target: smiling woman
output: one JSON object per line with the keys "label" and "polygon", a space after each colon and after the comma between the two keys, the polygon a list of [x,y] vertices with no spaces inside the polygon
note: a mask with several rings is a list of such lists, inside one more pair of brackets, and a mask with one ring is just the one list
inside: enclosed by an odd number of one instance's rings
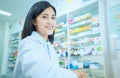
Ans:
{"label": "smiling woman", "polygon": [[54,10],[50,7],[49,7],[43,11],[38,17],[37,15],[37,18],[33,20],[33,23],[35,27],[37,32],[46,40],[48,39],[48,35],[52,35],[54,30],[56,26],[55,18],[56,16]]}
{"label": "smiling woman", "polygon": [[73,71],[63,68],[59,67],[58,61],[57,54],[54,49],[52,45],[51,44],[53,41],[54,35],[54,31],[56,27],[56,11],[55,9],[49,2],[45,1],[39,1],[33,5],[28,13],[27,17],[26,18],[22,34],[22,39],[19,45],[18,50],[18,54],[17,59],[14,70],[14,78],[87,78],[86,74],[80,71]]}

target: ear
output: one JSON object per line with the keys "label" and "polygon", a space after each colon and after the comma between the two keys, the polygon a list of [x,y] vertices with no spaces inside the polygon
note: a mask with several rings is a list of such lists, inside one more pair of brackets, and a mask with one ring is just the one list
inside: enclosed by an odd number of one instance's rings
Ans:
{"label": "ear", "polygon": [[33,18],[32,22],[34,26],[36,26],[36,22]]}

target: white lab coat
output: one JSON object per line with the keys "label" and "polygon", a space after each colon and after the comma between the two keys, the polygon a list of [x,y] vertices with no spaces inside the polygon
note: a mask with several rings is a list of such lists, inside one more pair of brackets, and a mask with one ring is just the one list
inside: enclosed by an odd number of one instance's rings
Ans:
{"label": "white lab coat", "polygon": [[33,31],[31,35],[21,41],[19,45],[18,52],[17,60],[15,65],[14,72],[14,78],[78,78],[76,74],[71,71],[71,70],[59,67],[58,62],[57,54],[56,53],[53,47],[50,43],[45,41],[37,32]]}

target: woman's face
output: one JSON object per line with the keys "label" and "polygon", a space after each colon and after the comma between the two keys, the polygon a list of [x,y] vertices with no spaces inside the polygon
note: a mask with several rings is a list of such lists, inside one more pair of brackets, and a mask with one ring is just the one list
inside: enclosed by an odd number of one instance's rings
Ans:
{"label": "woman's face", "polygon": [[41,35],[43,35],[41,36],[47,40],[48,36],[49,35],[53,34],[53,32],[56,27],[56,16],[54,10],[50,7],[46,9],[38,16],[37,16],[36,20],[33,20],[33,23],[36,27],[36,31]]}

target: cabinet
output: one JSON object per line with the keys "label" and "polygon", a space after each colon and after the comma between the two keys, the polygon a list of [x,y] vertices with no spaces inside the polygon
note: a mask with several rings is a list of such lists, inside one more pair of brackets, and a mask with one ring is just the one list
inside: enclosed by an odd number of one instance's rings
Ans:
{"label": "cabinet", "polygon": [[10,74],[13,72],[14,67],[16,60],[17,53],[18,45],[19,42],[21,38],[20,39],[21,33],[22,32],[15,32],[17,33],[10,34],[9,47],[8,61],[8,62],[7,66],[8,64],[7,69],[7,73]]}
{"label": "cabinet", "polygon": [[65,15],[61,16],[57,18],[57,27],[55,31],[55,39],[54,46],[58,54],[59,58],[59,63],[61,67],[62,67],[68,68],[72,70],[81,69],[82,67],[83,71],[84,71],[88,73],[89,78],[105,78],[104,67],[104,56],[101,33],[100,29],[99,16],[99,11],[98,2],[96,1],[94,2],[89,4]]}

